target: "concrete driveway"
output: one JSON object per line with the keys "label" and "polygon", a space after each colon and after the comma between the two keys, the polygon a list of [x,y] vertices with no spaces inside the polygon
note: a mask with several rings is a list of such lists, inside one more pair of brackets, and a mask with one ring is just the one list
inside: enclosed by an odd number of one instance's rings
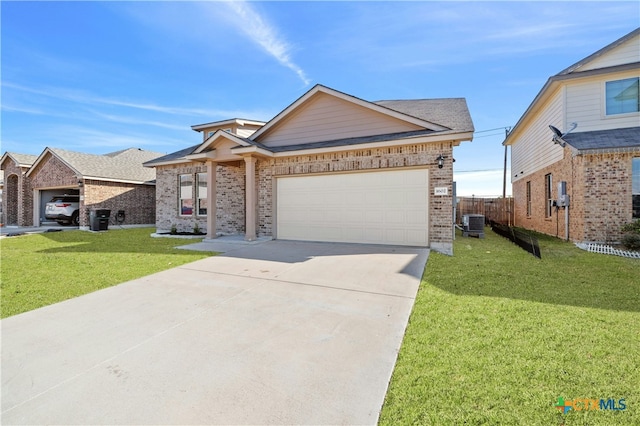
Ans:
{"label": "concrete driveway", "polygon": [[2,320],[2,424],[376,424],[428,254],[428,249],[365,245],[272,241],[255,244],[229,244],[221,242],[208,246],[226,253],[20,315]]}

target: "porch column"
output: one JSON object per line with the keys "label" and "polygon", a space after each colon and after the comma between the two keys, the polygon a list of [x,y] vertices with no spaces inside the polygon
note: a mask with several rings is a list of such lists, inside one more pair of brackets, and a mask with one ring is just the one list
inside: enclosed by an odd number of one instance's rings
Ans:
{"label": "porch column", "polygon": [[246,223],[245,232],[245,240],[252,241],[256,239],[256,196],[255,173],[256,157],[244,157],[246,168],[245,193],[246,198],[245,205],[245,219]]}
{"label": "porch column", "polygon": [[217,163],[212,161],[207,161],[207,234],[206,239],[213,239],[217,237],[216,232],[216,207],[217,185],[217,176],[216,178]]}

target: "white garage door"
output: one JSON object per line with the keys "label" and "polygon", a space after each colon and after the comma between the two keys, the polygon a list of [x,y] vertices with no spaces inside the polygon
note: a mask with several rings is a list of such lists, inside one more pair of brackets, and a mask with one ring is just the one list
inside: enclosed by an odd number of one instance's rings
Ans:
{"label": "white garage door", "polygon": [[419,246],[428,246],[428,171],[423,169],[383,171],[277,178],[277,239],[340,242],[368,243]]}

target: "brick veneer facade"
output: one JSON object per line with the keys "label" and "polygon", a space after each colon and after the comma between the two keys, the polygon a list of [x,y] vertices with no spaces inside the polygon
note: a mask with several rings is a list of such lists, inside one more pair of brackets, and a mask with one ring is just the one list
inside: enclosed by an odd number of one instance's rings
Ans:
{"label": "brick veneer facade", "polygon": [[39,164],[37,169],[31,172],[31,181],[33,189],[71,188],[79,190],[80,198],[79,212],[80,227],[89,227],[89,212],[93,209],[107,209],[111,210],[110,224],[116,224],[116,214],[118,210],[125,210],[125,220],[120,224],[124,225],[139,224],[153,224],[155,216],[155,185],[127,183],[86,179],[82,180],[83,185],[79,187],[79,180],[75,172],[55,156],[49,155]]}
{"label": "brick veneer facade", "polygon": [[[452,254],[452,143],[429,143],[387,148],[355,149],[341,152],[271,158],[259,157],[256,166],[257,210],[257,235],[272,236],[274,232],[274,180],[280,176],[390,169],[413,167],[429,167],[430,221],[429,236],[431,247]],[[157,188],[157,210],[156,225],[159,232],[168,232],[174,224],[178,231],[191,231],[196,222],[201,230],[206,230],[206,218],[194,215],[187,217],[178,215],[178,175],[206,172],[206,166],[198,163],[187,163],[178,165],[156,166]],[[222,163],[217,166],[217,234],[234,234],[244,232],[245,164]],[[448,196],[434,196],[434,187],[448,187]],[[443,168],[437,168],[437,157],[440,153],[446,157]]]}
{"label": "brick veneer facade", "polygon": [[[577,154],[567,145],[562,160],[512,183],[515,197],[515,225],[565,239],[565,213],[563,209],[552,209],[551,217],[545,217],[545,175],[552,174],[552,199],[558,199],[557,184],[561,181],[567,182],[567,192],[570,196],[569,219],[569,240],[577,242],[585,241],[610,243],[619,241],[622,236],[621,226],[632,221],[632,158],[640,156],[640,150],[633,152],[618,152],[583,154]],[[531,181],[531,215],[527,217],[526,182]]]}
{"label": "brick veneer facade", "polygon": [[[206,232],[207,228],[207,220],[206,216],[197,215],[196,208],[190,216],[179,215],[178,203],[179,185],[178,176],[184,174],[191,175],[194,183],[192,197],[196,198],[196,173],[207,173],[207,166],[202,163],[187,163],[178,165],[156,166],[157,203],[156,210],[156,222],[157,232],[169,232],[173,226],[180,232],[192,232],[196,224],[201,231]],[[245,175],[245,161],[218,164],[216,176],[217,181],[216,220],[217,226],[216,233],[220,235],[231,235],[245,232],[245,187],[244,183]]]}
{"label": "brick veneer facade", "polygon": [[[105,181],[98,181],[86,179],[81,194],[85,194],[80,216],[80,226],[89,226],[90,211],[94,209],[107,209],[111,211],[110,224],[120,224],[124,225],[137,224],[153,224],[155,219],[156,190],[154,185],[146,185]],[[115,219],[119,210],[124,211],[124,220],[120,223]]]}
{"label": "brick veneer facade", "polygon": [[18,166],[12,161],[5,161],[4,172],[5,182],[4,187],[2,217],[2,223],[6,225],[29,226],[33,226],[33,193],[31,179],[24,174],[28,171],[28,168]]}

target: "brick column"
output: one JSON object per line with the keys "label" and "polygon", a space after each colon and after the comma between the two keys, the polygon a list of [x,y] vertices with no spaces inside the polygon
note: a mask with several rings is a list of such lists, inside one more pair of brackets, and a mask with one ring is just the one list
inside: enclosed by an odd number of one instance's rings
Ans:
{"label": "brick column", "polygon": [[216,230],[216,217],[217,211],[216,207],[217,201],[217,163],[212,161],[207,161],[207,228],[207,239],[213,239],[217,237]]}
{"label": "brick column", "polygon": [[255,171],[256,161],[256,157],[244,157],[246,166],[245,193],[246,198],[245,207],[245,240],[252,241],[256,239],[256,197]]}

